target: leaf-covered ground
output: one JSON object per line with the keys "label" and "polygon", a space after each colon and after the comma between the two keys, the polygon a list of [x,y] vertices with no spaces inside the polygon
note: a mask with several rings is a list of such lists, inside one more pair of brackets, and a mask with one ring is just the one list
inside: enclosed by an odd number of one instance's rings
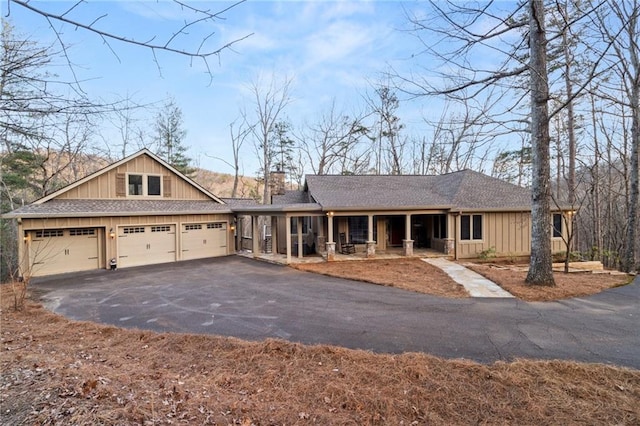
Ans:
{"label": "leaf-covered ground", "polygon": [[36,302],[28,301],[25,311],[13,311],[6,284],[2,289],[0,381],[0,424],[81,424],[201,424],[234,425],[334,424],[342,425],[391,424],[399,425],[504,424],[536,425],[553,424],[608,424],[631,425],[640,424],[640,371],[610,366],[559,361],[538,361],[522,360],[483,365],[463,360],[445,360],[423,354],[383,355],[328,346],[306,346],[280,341],[251,342],[212,336],[158,333],[123,329],[83,322],[74,322],[49,312]]}

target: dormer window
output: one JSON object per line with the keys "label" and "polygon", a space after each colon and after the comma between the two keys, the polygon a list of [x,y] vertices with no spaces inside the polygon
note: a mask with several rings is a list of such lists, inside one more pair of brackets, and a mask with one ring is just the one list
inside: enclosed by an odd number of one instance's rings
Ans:
{"label": "dormer window", "polygon": [[130,174],[128,177],[128,189],[129,187],[128,194],[131,195],[143,195],[143,175],[136,175]]}
{"label": "dormer window", "polygon": [[150,175],[148,176],[147,177],[147,195],[152,196],[160,196],[161,194],[161,180],[160,176]]}
{"label": "dormer window", "polygon": [[128,174],[127,179],[128,196],[162,196],[162,181],[160,175],[134,174]]}

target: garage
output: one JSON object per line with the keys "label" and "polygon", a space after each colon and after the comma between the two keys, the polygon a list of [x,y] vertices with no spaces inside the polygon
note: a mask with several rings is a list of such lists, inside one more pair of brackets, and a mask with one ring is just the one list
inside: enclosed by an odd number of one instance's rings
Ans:
{"label": "garage", "polygon": [[118,227],[118,267],[126,267],[171,262],[176,261],[176,240],[175,225],[171,224],[166,225],[124,226]]}
{"label": "garage", "polygon": [[99,268],[98,228],[73,228],[69,229],[46,229],[27,232],[30,241],[29,252],[29,262],[32,269],[32,276],[40,276],[68,272],[74,272],[95,269]]}
{"label": "garage", "polygon": [[225,222],[213,222],[212,223],[182,224],[182,259],[187,260],[211,257],[222,256],[227,254],[227,227]]}

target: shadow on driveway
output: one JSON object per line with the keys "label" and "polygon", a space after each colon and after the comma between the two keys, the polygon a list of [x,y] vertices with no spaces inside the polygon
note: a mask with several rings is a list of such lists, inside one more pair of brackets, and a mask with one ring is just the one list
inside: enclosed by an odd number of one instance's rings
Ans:
{"label": "shadow on driveway", "polygon": [[588,297],[554,302],[527,303],[516,299],[449,299],[415,293],[393,288],[323,276],[235,256],[108,271],[104,270],[34,279],[31,286],[49,309],[72,319],[159,331],[225,335],[250,340],[277,338],[308,344],[328,344],[387,353],[424,352],[447,358],[466,358],[482,362],[516,358],[563,359],[614,364],[640,369],[640,277],[631,284]]}

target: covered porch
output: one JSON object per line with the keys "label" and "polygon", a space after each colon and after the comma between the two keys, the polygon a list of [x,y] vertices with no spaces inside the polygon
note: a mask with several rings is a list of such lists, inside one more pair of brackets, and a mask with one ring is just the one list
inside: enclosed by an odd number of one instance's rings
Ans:
{"label": "covered porch", "polygon": [[[293,256],[288,262],[286,254],[258,252],[255,256],[251,250],[239,250],[236,254],[241,256],[255,259],[271,263],[284,265],[312,263],[321,263],[327,261],[326,251],[322,253],[318,253],[301,257]],[[408,258],[403,253],[401,248],[392,248],[387,250],[377,252],[375,258],[367,257],[365,251],[357,252],[353,254],[346,254],[336,253],[333,260],[334,262],[351,261],[363,261],[377,259],[399,259]],[[452,258],[452,256],[432,249],[415,249],[412,258]]]}
{"label": "covered porch", "polygon": [[286,264],[302,262],[316,262],[380,258],[454,256],[455,240],[448,237],[453,234],[454,219],[444,210],[422,211],[365,211],[323,210],[320,205],[313,203],[300,203],[281,205],[255,205],[236,209],[237,215],[251,218],[245,221],[239,220],[238,224],[244,223],[251,227],[251,237],[242,239],[247,230],[238,229],[237,234],[239,252],[254,257]]}

